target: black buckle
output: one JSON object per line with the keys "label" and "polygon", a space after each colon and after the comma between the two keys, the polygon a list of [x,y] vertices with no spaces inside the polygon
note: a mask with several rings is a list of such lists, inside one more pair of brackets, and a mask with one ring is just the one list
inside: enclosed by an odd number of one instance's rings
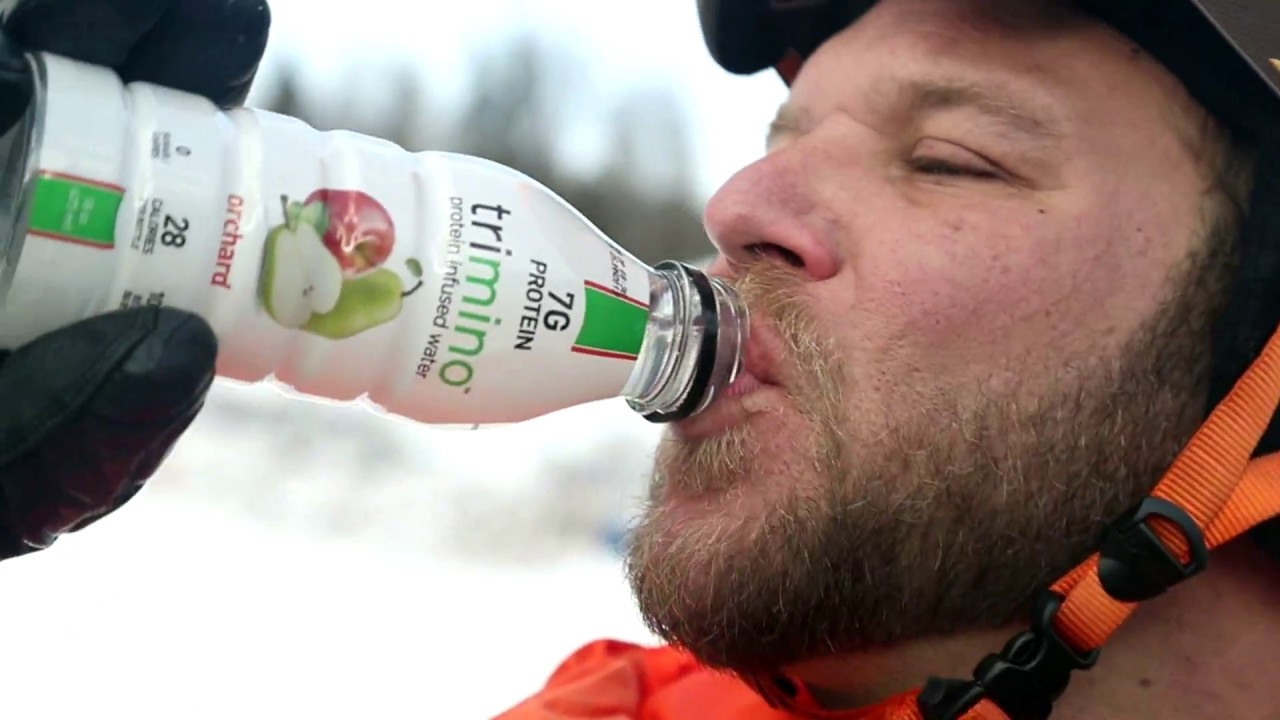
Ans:
{"label": "black buckle", "polygon": [[988,655],[974,670],[974,681],[930,678],[916,700],[924,720],[957,720],[984,698],[991,700],[1012,720],[1044,720],[1050,716],[1053,704],[1067,688],[1072,671],[1092,669],[1100,656],[1100,648],[1081,655],[1057,634],[1052,621],[1064,600],[1063,596],[1044,588],[1039,592],[1033,612],[1032,628],[1011,638],[999,654]]}
{"label": "black buckle", "polygon": [[[1101,544],[1097,571],[1102,587],[1111,597],[1123,602],[1141,602],[1156,597],[1176,585],[1204,571],[1209,563],[1209,552],[1203,532],[1187,512],[1173,503],[1157,497],[1148,497],[1134,509],[1119,518],[1108,527]],[[1159,517],[1176,525],[1190,546],[1191,560],[1185,565],[1171,553],[1145,521],[1151,517]]]}
{"label": "black buckle", "polygon": [[751,687],[756,694],[760,696],[769,707],[775,710],[784,710],[783,704],[777,698],[779,694],[793,700],[798,695],[798,688],[791,680],[779,674],[767,676],[755,675],[742,676],[747,685]]}

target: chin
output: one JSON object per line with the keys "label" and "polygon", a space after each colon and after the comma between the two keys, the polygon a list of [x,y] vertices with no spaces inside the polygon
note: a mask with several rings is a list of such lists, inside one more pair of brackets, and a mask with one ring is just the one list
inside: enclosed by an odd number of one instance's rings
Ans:
{"label": "chin", "polygon": [[765,518],[774,509],[799,493],[820,492],[829,479],[823,475],[816,444],[817,430],[810,420],[778,402],[767,411],[742,413],[733,424],[725,424],[721,414],[693,419],[705,424],[670,428],[660,445],[656,461],[652,502],[655,510],[682,522],[697,522],[704,514],[710,519],[746,521],[752,518]]}

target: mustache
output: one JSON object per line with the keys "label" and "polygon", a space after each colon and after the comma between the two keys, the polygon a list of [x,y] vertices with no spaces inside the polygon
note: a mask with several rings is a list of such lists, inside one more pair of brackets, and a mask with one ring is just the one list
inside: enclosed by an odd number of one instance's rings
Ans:
{"label": "mustache", "polygon": [[807,414],[826,425],[836,418],[843,403],[845,369],[834,336],[819,320],[815,301],[808,289],[809,282],[801,270],[777,261],[759,260],[749,265],[733,285],[752,315],[767,321],[782,339],[784,357],[775,358],[782,366],[779,370],[785,381],[787,392],[808,409]]}
{"label": "mustache", "polygon": [[[752,324],[767,323],[781,340],[776,371],[793,406],[810,424],[810,432],[793,439],[802,455],[807,453],[799,448],[820,449],[820,460],[831,466],[837,462],[832,453],[848,432],[844,407],[844,367],[830,333],[824,332],[803,272],[779,263],[762,260],[749,266],[737,278],[729,280],[752,315]],[[665,489],[673,486],[690,493],[722,492],[733,488],[742,476],[748,475],[752,461],[761,448],[759,436],[745,427],[735,427],[714,437],[691,442],[666,434],[657,448],[657,461],[651,490],[654,497],[661,497]],[[652,512],[661,512],[660,504]]]}

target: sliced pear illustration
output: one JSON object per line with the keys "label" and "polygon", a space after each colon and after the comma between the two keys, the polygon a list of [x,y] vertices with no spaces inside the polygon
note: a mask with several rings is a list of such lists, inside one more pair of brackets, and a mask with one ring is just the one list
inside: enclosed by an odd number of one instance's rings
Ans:
{"label": "sliced pear illustration", "polygon": [[310,283],[307,293],[310,300],[312,312],[322,314],[331,311],[336,305],[341,295],[344,278],[340,264],[324,245],[322,236],[310,225],[302,224],[297,227],[296,236],[303,249],[303,260],[308,272]]}
{"label": "sliced pear illustration", "polygon": [[402,308],[404,292],[403,282],[397,274],[384,268],[380,268],[346,281],[342,286],[341,294],[336,304],[329,312],[312,316],[301,329],[332,339],[345,339],[390,321],[397,317]]}
{"label": "sliced pear illustration", "polygon": [[311,303],[305,294],[309,281],[303,259],[303,248],[293,233],[283,226],[270,231],[265,244],[265,260],[262,273],[261,298],[265,309],[276,322],[287,328],[300,328],[312,315]]}
{"label": "sliced pear illustration", "polygon": [[261,295],[265,309],[280,325],[292,329],[300,328],[317,312],[328,312],[337,305],[342,285],[342,273],[337,261],[328,253],[314,227],[308,224],[300,224],[293,228],[281,226],[271,231],[266,239]]}

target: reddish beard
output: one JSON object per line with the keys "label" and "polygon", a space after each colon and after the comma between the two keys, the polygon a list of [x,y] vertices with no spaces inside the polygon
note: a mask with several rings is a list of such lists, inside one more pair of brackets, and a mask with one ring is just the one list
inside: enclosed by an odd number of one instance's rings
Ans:
{"label": "reddish beard", "polygon": [[[794,411],[780,464],[797,477],[763,477],[757,469],[765,443],[777,449],[778,438],[762,438],[750,423],[696,443],[668,437],[659,448],[649,505],[634,533],[627,571],[648,627],[670,642],[684,646],[709,665],[744,672],[768,671],[796,662],[908,639],[1006,625],[1021,618],[1035,589],[1067,571],[1091,551],[1104,525],[1147,493],[1204,416],[1209,357],[1210,289],[1215,269],[1202,260],[1184,270],[1169,301],[1121,351],[1055,377],[1031,376],[1021,388],[895,387],[890,408],[855,414],[845,401],[859,391],[820,322],[799,293],[797,275],[773,262],[755,263],[739,285],[752,311],[766,315],[786,342],[785,367],[804,369],[804,378],[787,377]],[[680,494],[682,503],[664,502],[667,494]]]}

